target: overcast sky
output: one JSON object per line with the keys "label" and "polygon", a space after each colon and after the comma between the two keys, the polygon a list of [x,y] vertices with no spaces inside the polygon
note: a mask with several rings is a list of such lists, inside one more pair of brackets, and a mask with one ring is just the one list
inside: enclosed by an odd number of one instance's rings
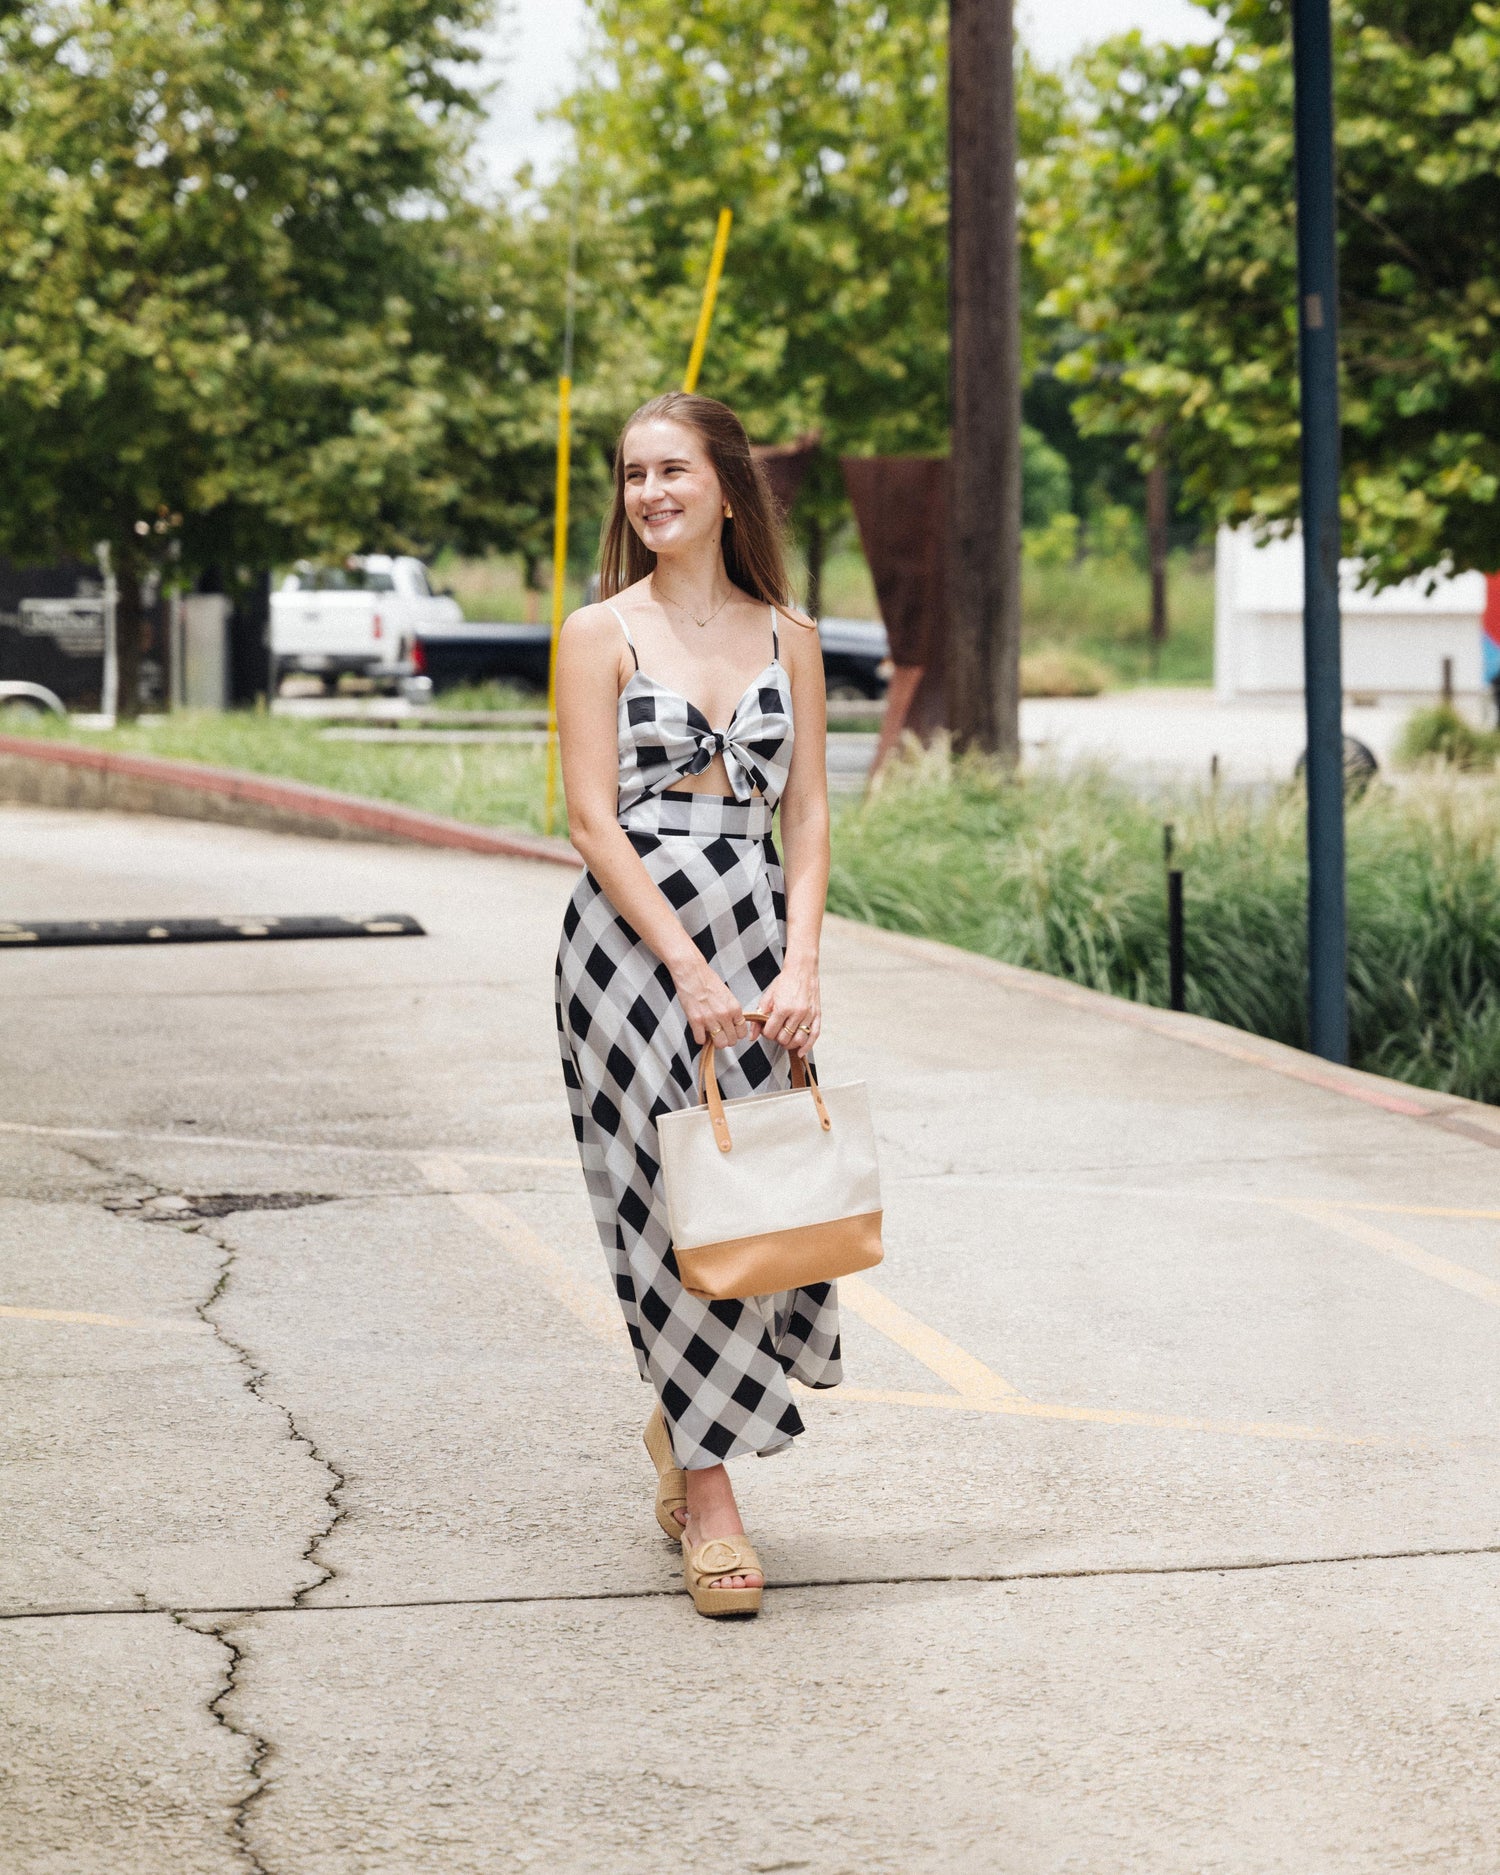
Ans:
{"label": "overcast sky", "polygon": [[[555,166],[564,143],[558,126],[540,123],[537,116],[570,88],[586,10],[583,0],[507,0],[503,25],[486,39],[486,74],[501,79],[484,145],[485,163],[496,180],[506,178],[528,158],[542,168]],[[1017,0],[1021,31],[1032,54],[1045,63],[1061,63],[1086,44],[1134,27],[1161,39],[1197,37],[1203,33],[1205,13],[1187,0]]]}

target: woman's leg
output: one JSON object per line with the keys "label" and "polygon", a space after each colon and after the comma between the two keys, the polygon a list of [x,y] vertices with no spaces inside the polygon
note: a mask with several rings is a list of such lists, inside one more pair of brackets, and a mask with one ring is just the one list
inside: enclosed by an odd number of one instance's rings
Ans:
{"label": "woman's leg", "polygon": [[[687,1515],[685,1538],[689,1548],[694,1549],[714,1539],[745,1535],[726,1467],[722,1465],[686,1471]],[[763,1586],[763,1577],[757,1572],[715,1578],[712,1586],[731,1589]]]}

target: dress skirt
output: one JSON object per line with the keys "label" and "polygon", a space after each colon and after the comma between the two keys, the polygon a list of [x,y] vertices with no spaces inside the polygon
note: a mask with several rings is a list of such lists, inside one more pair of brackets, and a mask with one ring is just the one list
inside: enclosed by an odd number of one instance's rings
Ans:
{"label": "dress skirt", "polygon": [[[827,1283],[748,1301],[706,1301],[683,1290],[673,1255],[658,1153],[656,1122],[661,1114],[696,1104],[698,1051],[668,970],[614,910],[589,872],[583,874],[565,915],[556,973],[556,1008],[564,1077],[589,1196],[640,1372],[660,1399],[679,1466],[703,1469],[740,1454],[778,1451],[803,1429],[788,1377],[816,1388],[834,1387],[841,1377],[836,1291]],[[771,834],[771,808],[760,798],[742,801],[681,791],[651,795],[620,815],[633,846],[705,956],[747,1010],[779,974],[785,939],[784,879]],[[726,1099],[790,1085],[787,1053],[752,1039],[718,1057],[719,1083]]]}

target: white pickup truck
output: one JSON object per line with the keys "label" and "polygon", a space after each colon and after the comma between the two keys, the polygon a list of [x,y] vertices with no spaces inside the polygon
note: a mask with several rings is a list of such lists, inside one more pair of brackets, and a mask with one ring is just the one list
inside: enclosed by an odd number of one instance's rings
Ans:
{"label": "white pickup truck", "polygon": [[271,646],[274,695],[282,677],[293,672],[316,675],[332,690],[341,674],[352,673],[397,688],[412,681],[422,668],[415,651],[420,633],[463,623],[462,610],[453,597],[433,592],[424,564],[414,557],[371,554],[351,556],[339,564],[299,562],[271,596]]}

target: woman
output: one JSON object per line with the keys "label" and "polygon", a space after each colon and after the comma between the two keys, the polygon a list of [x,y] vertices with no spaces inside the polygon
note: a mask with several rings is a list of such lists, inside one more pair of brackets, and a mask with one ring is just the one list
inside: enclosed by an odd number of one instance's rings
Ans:
{"label": "woman", "polygon": [[[828,1388],[840,1380],[836,1295],[827,1284],[751,1301],[704,1301],[683,1290],[672,1253],[657,1148],[657,1116],[695,1102],[699,1051],[708,1039],[725,1051],[719,1077],[725,1098],[788,1086],[791,1054],[807,1056],[820,1032],[818,955],[829,863],[822,658],[816,628],[788,605],[786,575],[769,493],[735,414],[711,399],[675,392],[642,406],[627,422],[617,451],[613,507],[603,542],[601,602],[571,615],[560,634],[556,706],[572,841],[588,866],[565,915],[556,982],[563,1071],[591,1201],[641,1373],[658,1394],[645,1439],[658,1470],[657,1521],[683,1545],[685,1581],[701,1614],[757,1613],[764,1577],[741,1522],[724,1460],[780,1450],[804,1429],[787,1380]],[[779,802],[786,875],[770,832]]]}

